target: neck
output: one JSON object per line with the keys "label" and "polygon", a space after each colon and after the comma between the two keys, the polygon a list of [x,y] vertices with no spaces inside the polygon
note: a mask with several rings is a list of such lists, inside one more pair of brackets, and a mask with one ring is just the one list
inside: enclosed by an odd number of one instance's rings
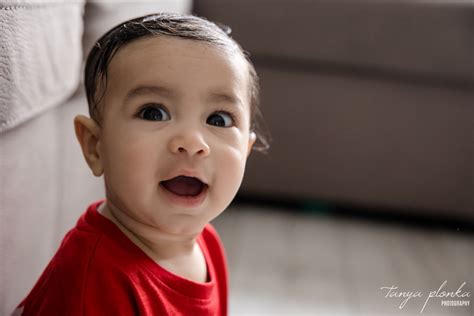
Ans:
{"label": "neck", "polygon": [[139,222],[118,209],[107,201],[100,205],[98,211],[104,216],[113,222],[126,236],[149,256],[154,260],[161,263],[172,260],[177,260],[180,258],[185,258],[195,254],[197,245],[196,241],[197,235],[182,235],[178,236],[161,231],[155,227]]}
{"label": "neck", "polygon": [[175,234],[163,232],[158,228],[138,221],[123,212],[108,201],[99,206],[99,212],[104,216],[111,220],[123,233],[149,257],[162,267],[171,272],[182,277],[198,282],[206,282],[207,278],[207,270],[205,258],[196,240],[198,234]]}

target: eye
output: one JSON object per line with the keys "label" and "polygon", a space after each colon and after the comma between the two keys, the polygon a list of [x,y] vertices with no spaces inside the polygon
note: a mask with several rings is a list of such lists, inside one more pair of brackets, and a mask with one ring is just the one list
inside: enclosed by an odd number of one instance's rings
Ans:
{"label": "eye", "polygon": [[207,124],[219,127],[230,127],[234,125],[235,125],[235,121],[234,116],[230,113],[222,111],[220,112],[216,112],[209,116],[206,122]]}
{"label": "eye", "polygon": [[163,106],[156,104],[157,105],[151,104],[145,106],[138,111],[137,116],[145,120],[152,121],[166,121],[170,119],[170,117],[168,113],[163,107]]}

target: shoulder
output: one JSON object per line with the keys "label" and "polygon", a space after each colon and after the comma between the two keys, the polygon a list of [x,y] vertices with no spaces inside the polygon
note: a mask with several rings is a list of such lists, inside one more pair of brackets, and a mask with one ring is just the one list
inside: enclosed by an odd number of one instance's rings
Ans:
{"label": "shoulder", "polygon": [[[51,274],[56,274],[62,278],[72,281],[76,278],[82,278],[87,271],[91,258],[93,258],[96,252],[97,245],[100,243],[101,235],[96,233],[81,231],[73,229],[64,238],[58,250],[50,262],[44,273],[48,272]],[[72,271],[76,274],[71,275]]]}
{"label": "shoulder", "polygon": [[202,233],[201,235],[204,242],[211,252],[215,251],[224,252],[224,247],[221,239],[217,231],[211,224],[207,224],[204,228]]}
{"label": "shoulder", "polygon": [[215,278],[217,290],[219,297],[221,314],[226,315],[227,313],[228,289],[228,272],[227,261],[223,244],[217,231],[210,223],[204,227],[201,237],[209,259],[208,266],[211,270],[211,275]]}
{"label": "shoulder", "polygon": [[219,237],[217,230],[216,230],[212,224],[208,223],[204,228],[203,231],[203,235],[209,235]]}
{"label": "shoulder", "polygon": [[130,283],[125,271],[125,261],[116,259],[122,257],[122,253],[117,256],[114,243],[108,238],[99,232],[83,231],[75,229],[65,237],[57,253],[50,262],[33,289],[24,301],[24,310],[23,315],[117,315],[126,315],[130,312],[133,314],[128,291]]}
{"label": "shoulder", "polygon": [[227,283],[226,279],[227,277],[227,261],[224,247],[222,242],[216,229],[209,223],[204,229],[201,235],[203,245],[204,245],[208,258],[211,260],[213,268],[216,270],[217,274],[222,276],[224,278],[220,281]]}
{"label": "shoulder", "polygon": [[75,228],[68,233],[63,240],[58,250],[51,260],[33,288],[24,301],[24,310],[23,315],[45,315],[59,311],[69,315],[81,315],[81,301],[83,301],[84,283],[87,274],[88,266],[95,252],[95,249],[100,240],[100,235],[93,233],[80,231]]}

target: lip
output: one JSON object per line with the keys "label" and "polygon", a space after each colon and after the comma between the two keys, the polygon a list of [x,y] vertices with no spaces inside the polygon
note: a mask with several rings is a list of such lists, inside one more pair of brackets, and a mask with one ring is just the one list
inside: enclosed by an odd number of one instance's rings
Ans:
{"label": "lip", "polygon": [[174,178],[180,176],[184,176],[197,178],[199,180],[204,184],[207,186],[208,186],[208,184],[207,179],[198,172],[193,170],[186,169],[182,169],[172,173],[169,175],[163,180],[160,181],[166,181]]}
{"label": "lip", "polygon": [[163,193],[164,195],[171,203],[181,207],[188,208],[195,208],[201,205],[207,197],[209,187],[205,183],[203,190],[196,196],[182,196],[175,194],[168,190],[160,183],[159,188]]}
{"label": "lip", "polygon": [[[207,197],[208,193],[209,186],[206,178],[197,171],[189,169],[179,169],[171,173],[164,179],[160,181],[159,185],[159,189],[168,200],[172,204],[182,207],[187,208],[195,208],[201,205]],[[200,194],[196,196],[180,196],[171,192],[164,187],[161,182],[169,180],[179,176],[183,176],[192,177],[196,178],[203,183],[204,187]]]}

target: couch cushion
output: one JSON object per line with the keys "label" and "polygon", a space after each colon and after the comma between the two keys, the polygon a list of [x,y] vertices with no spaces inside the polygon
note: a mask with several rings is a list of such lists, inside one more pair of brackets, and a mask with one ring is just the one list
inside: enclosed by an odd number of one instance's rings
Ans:
{"label": "couch cushion", "polygon": [[85,14],[84,45],[83,43],[84,55],[86,56],[96,41],[107,31],[118,24],[132,18],[141,16],[147,14],[162,12],[187,13],[191,13],[192,0],[157,1],[122,2],[102,1],[101,2],[88,0],[85,9]]}
{"label": "couch cushion", "polygon": [[339,0],[329,1],[285,0],[277,1],[255,0],[229,1],[207,0],[196,0],[194,9],[195,13],[229,25],[233,30],[233,36],[259,61],[276,64],[298,62],[306,67],[326,65],[339,69],[360,72],[368,68],[374,72],[407,74],[419,79],[432,78],[444,78],[459,83],[474,84],[474,65],[472,58],[474,51],[472,20],[474,12],[474,5],[468,1],[435,0],[425,1],[390,0],[378,1],[356,0],[349,1]]}
{"label": "couch cushion", "polygon": [[428,218],[443,217],[474,222],[474,206],[473,191],[474,167],[473,144],[474,92],[470,91],[415,85],[397,82],[341,76],[261,68],[259,72],[262,85],[262,98],[265,102],[265,119],[272,133],[273,139],[269,156],[253,153],[248,159],[246,172],[240,192],[249,195],[265,196],[273,198],[316,199],[375,209],[391,210],[408,215],[422,215]]}
{"label": "couch cushion", "polygon": [[82,19],[83,1],[77,1],[69,2],[64,0],[52,2],[31,2],[17,1],[0,3],[0,132],[6,131],[67,99],[77,89],[82,58],[81,42],[82,32]]}
{"label": "couch cushion", "polygon": [[87,110],[87,103],[84,92],[22,125],[0,134],[0,211],[0,315],[10,315],[14,308],[29,292],[53,255],[66,232],[71,228],[90,203],[105,196],[102,179],[93,176],[84,159],[74,132],[73,119],[76,114],[85,114]]}

